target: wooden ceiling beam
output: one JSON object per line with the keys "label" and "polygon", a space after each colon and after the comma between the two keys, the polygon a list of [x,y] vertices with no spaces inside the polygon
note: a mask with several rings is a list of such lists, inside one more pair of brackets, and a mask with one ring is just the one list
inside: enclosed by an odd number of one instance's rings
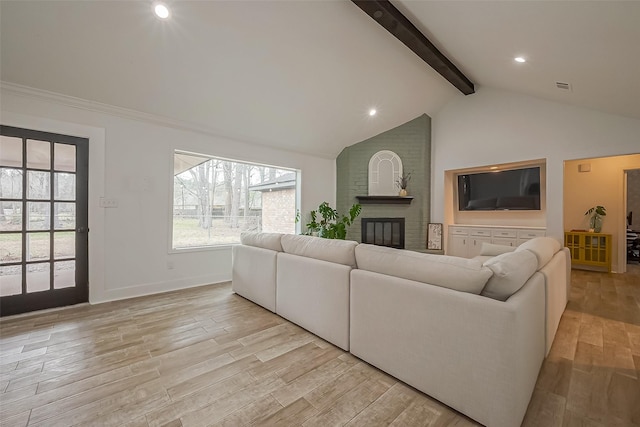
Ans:
{"label": "wooden ceiling beam", "polygon": [[474,84],[446,57],[397,9],[387,0],[351,0],[361,9],[414,52],[430,66],[464,94],[468,95],[475,92]]}

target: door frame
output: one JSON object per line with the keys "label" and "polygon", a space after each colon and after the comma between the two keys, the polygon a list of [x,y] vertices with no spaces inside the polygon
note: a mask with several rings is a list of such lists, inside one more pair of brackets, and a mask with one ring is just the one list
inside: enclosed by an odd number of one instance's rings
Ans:
{"label": "door frame", "polygon": [[[89,242],[88,238],[89,224],[89,139],[80,137],[5,125],[0,125],[2,135],[24,139],[31,139],[51,142],[52,147],[56,142],[70,144],[76,146],[76,177],[80,176],[84,179],[76,179],[76,197],[75,252],[74,256],[75,264],[75,286],[61,289],[53,289],[53,283],[50,283],[50,291],[26,293],[25,260],[24,243],[21,263],[23,267],[22,276],[22,294],[1,297],[0,304],[0,315],[5,316],[52,308],[62,307],[89,301]],[[27,237],[24,233],[26,208],[23,204],[23,236]],[[26,154],[23,149],[23,171],[26,166]],[[50,252],[50,262],[54,262],[53,252]],[[23,188],[23,203],[25,198],[26,188]],[[50,169],[53,174],[55,165],[51,164]],[[53,299],[51,293],[56,293]],[[55,231],[50,229],[50,234]],[[55,200],[50,198],[51,203]],[[49,184],[53,186],[53,181]]]}
{"label": "door frame", "polygon": [[[628,201],[628,172],[638,170],[640,170],[640,168],[625,168],[623,171],[623,181],[622,204],[622,218],[620,222],[621,226],[619,247],[619,251],[622,256],[619,256],[619,272],[623,273],[627,272],[627,243],[626,245],[627,227]],[[636,221],[640,220],[640,212],[638,212],[636,216]]]}

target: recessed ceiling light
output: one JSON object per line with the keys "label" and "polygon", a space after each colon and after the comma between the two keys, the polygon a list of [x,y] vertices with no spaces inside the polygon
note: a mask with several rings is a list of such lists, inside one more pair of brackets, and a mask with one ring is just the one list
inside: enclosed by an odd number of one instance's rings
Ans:
{"label": "recessed ceiling light", "polygon": [[513,59],[517,62],[522,63],[526,62],[526,59],[523,57],[518,56],[520,57],[516,57]]}
{"label": "recessed ceiling light", "polygon": [[156,3],[154,6],[154,12],[158,18],[162,19],[166,19],[168,18],[170,14],[169,10],[167,6],[161,3]]}
{"label": "recessed ceiling light", "polygon": [[375,116],[377,114],[377,110],[374,108],[373,108],[369,110],[369,116]]}

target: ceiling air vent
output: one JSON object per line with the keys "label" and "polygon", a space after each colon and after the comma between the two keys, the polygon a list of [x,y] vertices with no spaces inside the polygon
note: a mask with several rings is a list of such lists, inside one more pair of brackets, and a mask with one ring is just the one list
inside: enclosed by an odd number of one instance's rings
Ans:
{"label": "ceiling air vent", "polygon": [[571,84],[569,83],[556,81],[555,84],[557,89],[559,89],[565,91],[571,92],[572,90]]}

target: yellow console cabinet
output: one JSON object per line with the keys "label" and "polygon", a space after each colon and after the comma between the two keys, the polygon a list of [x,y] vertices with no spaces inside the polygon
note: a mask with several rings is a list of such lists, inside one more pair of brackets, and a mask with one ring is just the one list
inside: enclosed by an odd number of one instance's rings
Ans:
{"label": "yellow console cabinet", "polygon": [[570,250],[572,265],[584,265],[607,268],[607,272],[611,272],[611,247],[612,235],[610,234],[570,231],[572,232],[565,232],[565,246]]}

